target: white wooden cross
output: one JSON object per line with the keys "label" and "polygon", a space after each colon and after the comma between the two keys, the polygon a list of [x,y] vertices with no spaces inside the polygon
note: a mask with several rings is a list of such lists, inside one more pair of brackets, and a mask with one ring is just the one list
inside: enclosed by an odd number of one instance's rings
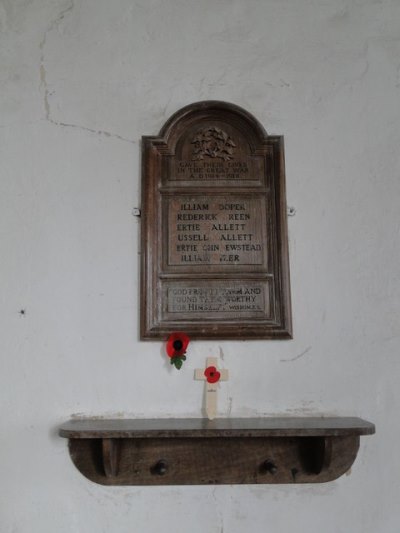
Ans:
{"label": "white wooden cross", "polygon": [[208,357],[206,361],[206,369],[195,369],[195,379],[205,381],[206,389],[206,411],[207,417],[211,420],[215,418],[217,411],[217,393],[219,381],[227,381],[229,378],[228,370],[224,369],[218,369],[217,364],[217,358],[213,357]]}

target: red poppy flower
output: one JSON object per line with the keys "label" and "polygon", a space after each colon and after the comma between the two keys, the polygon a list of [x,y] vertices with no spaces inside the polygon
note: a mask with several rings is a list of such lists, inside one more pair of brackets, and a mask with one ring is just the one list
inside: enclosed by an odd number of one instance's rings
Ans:
{"label": "red poppy flower", "polygon": [[184,360],[186,360],[186,352],[190,339],[185,333],[181,332],[174,332],[168,337],[166,348],[167,354],[171,359],[171,364],[175,365],[176,369],[180,369],[182,365]]}
{"label": "red poppy flower", "polygon": [[215,366],[210,366],[205,369],[204,374],[206,378],[208,383],[215,383],[219,381],[221,376],[220,372],[217,370]]}
{"label": "red poppy flower", "polygon": [[174,332],[168,337],[166,349],[168,356],[172,358],[177,356],[181,356],[185,354],[190,340],[186,334],[182,332]]}

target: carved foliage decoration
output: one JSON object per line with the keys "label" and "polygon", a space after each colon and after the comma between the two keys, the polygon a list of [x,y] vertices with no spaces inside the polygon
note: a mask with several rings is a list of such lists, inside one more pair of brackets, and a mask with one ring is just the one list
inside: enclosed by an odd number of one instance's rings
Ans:
{"label": "carved foliage decoration", "polygon": [[209,127],[199,131],[190,144],[194,144],[193,155],[192,160],[202,160],[206,157],[215,158],[220,158],[226,161],[233,159],[234,149],[236,146],[232,139],[228,135],[228,134],[218,127]]}

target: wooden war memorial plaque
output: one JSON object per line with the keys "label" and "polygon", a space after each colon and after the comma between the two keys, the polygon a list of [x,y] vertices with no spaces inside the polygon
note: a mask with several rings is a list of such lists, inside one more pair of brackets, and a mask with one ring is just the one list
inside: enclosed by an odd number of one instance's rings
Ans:
{"label": "wooden war memorial plaque", "polygon": [[283,136],[269,136],[254,117],[238,106],[218,101],[208,101],[192,104],[178,111],[165,124],[157,137],[146,136],[142,137],[142,237],[141,294],[141,339],[164,338],[173,331],[184,331],[193,338],[244,339],[291,339],[291,320]]}

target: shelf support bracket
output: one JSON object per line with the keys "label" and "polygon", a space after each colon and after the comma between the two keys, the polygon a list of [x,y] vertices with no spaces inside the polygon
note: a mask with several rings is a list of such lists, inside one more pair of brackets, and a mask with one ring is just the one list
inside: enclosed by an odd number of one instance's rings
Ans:
{"label": "shelf support bracket", "polygon": [[104,472],[107,478],[117,477],[119,468],[120,450],[120,440],[112,438],[102,438],[102,453]]}

